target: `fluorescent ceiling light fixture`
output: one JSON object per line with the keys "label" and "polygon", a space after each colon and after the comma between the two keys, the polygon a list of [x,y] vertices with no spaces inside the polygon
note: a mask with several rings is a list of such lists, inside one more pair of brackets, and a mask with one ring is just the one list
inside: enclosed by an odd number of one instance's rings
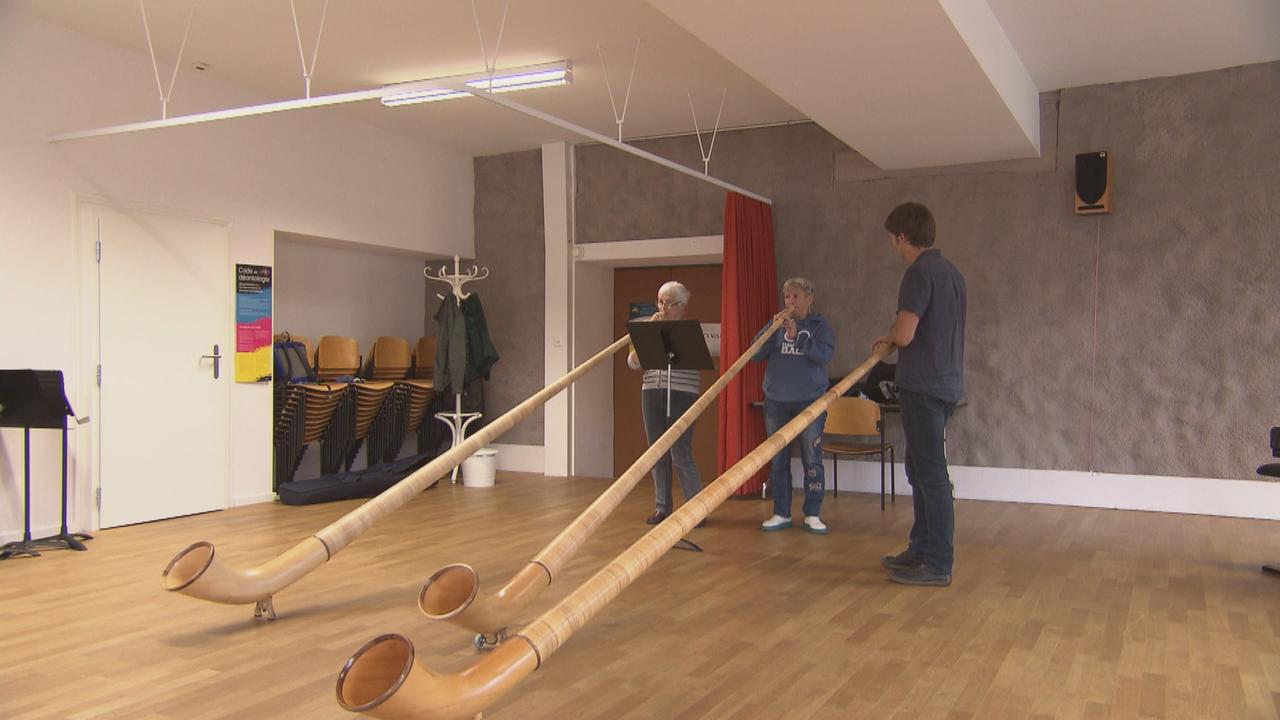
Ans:
{"label": "fluorescent ceiling light fixture", "polygon": [[491,78],[488,74],[476,74],[410,82],[384,87],[381,100],[384,105],[391,107],[409,104],[438,101],[471,96],[473,90],[501,93],[545,87],[568,85],[572,82],[572,65],[567,61],[556,62],[497,71]]}
{"label": "fluorescent ceiling light fixture", "polygon": [[436,88],[388,94],[381,97],[381,101],[384,106],[393,107],[403,105],[438,101],[471,96],[468,92]]}
{"label": "fluorescent ceiling light fixture", "polygon": [[484,90],[491,90],[496,93],[544,87],[566,85],[570,83],[572,79],[571,71],[566,66],[556,69],[533,72],[524,72],[515,74],[495,75],[491,81],[488,77],[478,80],[473,80],[465,82],[468,87]]}

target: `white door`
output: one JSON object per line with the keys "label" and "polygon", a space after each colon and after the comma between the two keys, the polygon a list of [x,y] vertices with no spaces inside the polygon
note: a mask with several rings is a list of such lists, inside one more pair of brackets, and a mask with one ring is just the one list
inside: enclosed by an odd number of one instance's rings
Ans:
{"label": "white door", "polygon": [[[231,341],[231,303],[232,269],[229,264],[229,231],[223,224],[127,208],[109,207],[86,201],[80,205],[81,234],[89,248],[98,245],[98,361],[102,370],[95,422],[98,434],[101,527],[111,527],[220,509],[227,507],[228,427],[228,384],[233,378],[234,345]],[[214,361],[215,345],[222,357]]]}

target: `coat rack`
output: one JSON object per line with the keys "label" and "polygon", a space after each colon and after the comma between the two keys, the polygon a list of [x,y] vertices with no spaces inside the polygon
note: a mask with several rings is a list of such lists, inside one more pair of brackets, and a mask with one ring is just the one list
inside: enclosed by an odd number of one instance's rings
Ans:
{"label": "coat rack", "polygon": [[[447,283],[451,286],[451,295],[460,306],[463,299],[471,295],[462,289],[466,283],[487,278],[490,270],[473,265],[468,272],[463,273],[460,268],[460,258],[456,254],[453,259],[453,274],[447,273],[447,266],[441,267],[439,271],[434,273],[431,268],[424,268],[424,275],[429,279]],[[438,412],[433,416],[447,425],[451,431],[452,437],[451,448],[456,447],[464,441],[466,431],[470,424],[482,416],[480,412],[463,413],[462,408],[462,393],[455,393],[455,408],[453,412]],[[451,472],[451,482],[456,484],[459,466],[455,465]],[[437,297],[443,300],[447,296],[437,293]]]}

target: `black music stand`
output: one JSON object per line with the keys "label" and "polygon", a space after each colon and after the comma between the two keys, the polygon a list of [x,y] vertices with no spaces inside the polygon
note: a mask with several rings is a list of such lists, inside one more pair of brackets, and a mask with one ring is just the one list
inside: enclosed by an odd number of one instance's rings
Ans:
{"label": "black music stand", "polygon": [[634,320],[627,323],[631,340],[642,368],[646,370],[667,370],[667,418],[670,419],[670,369],[695,370],[712,370],[714,366],[699,322],[695,320]]}
{"label": "black music stand", "polygon": [[[700,370],[715,369],[699,322],[695,320],[633,320],[628,323],[629,334],[642,368],[646,370],[666,370],[666,384],[667,394],[666,413],[668,422],[671,418],[671,369]],[[681,539],[675,544],[676,548],[702,552],[699,546],[686,539]]]}
{"label": "black music stand", "polygon": [[[74,414],[64,392],[62,371],[52,370],[29,370],[0,370],[0,427],[22,427],[24,431],[24,535],[22,541],[9,543],[0,548],[0,560],[19,555],[40,556],[38,549],[65,548],[82,551],[87,549],[82,541],[93,538],[85,533],[69,533],[67,525],[67,434],[66,417]],[[61,469],[62,493],[61,529],[60,534],[32,541],[31,535],[30,506],[30,430],[34,429],[60,429],[62,433],[62,465]]]}

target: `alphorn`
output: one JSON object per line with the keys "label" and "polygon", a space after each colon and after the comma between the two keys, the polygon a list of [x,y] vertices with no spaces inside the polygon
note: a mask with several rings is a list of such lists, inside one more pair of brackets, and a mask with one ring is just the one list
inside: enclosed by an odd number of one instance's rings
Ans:
{"label": "alphorn", "polygon": [[798,415],[564,599],[489,654],[457,674],[436,674],[416,661],[413,643],[399,634],[385,634],[368,641],[351,656],[338,676],[336,687],[337,700],[344,709],[384,720],[471,720],[535,670],[607,604],[787,445],[834,401],[893,350],[893,345],[880,349]]}
{"label": "alphorn", "polygon": [[516,620],[519,613],[549,585],[593,531],[614,511],[640,480],[713,401],[782,323],[784,318],[778,316],[721,376],[617,480],[497,592],[489,594],[480,593],[480,575],[470,566],[462,563],[448,565],[432,575],[421,588],[418,606],[426,616],[434,620],[443,620],[477,633],[476,644],[478,648],[502,642],[506,636],[506,629]]}
{"label": "alphorn", "polygon": [[269,562],[249,570],[237,570],[216,559],[213,544],[203,541],[192,544],[178,554],[163,571],[162,580],[163,588],[209,601],[231,604],[256,603],[255,616],[275,617],[272,596],[331,558],[381,518],[407,503],[491,440],[509,429],[582,375],[627,345],[629,337],[622,337],[588,360],[493,421],[459,444],[380,494]]}

